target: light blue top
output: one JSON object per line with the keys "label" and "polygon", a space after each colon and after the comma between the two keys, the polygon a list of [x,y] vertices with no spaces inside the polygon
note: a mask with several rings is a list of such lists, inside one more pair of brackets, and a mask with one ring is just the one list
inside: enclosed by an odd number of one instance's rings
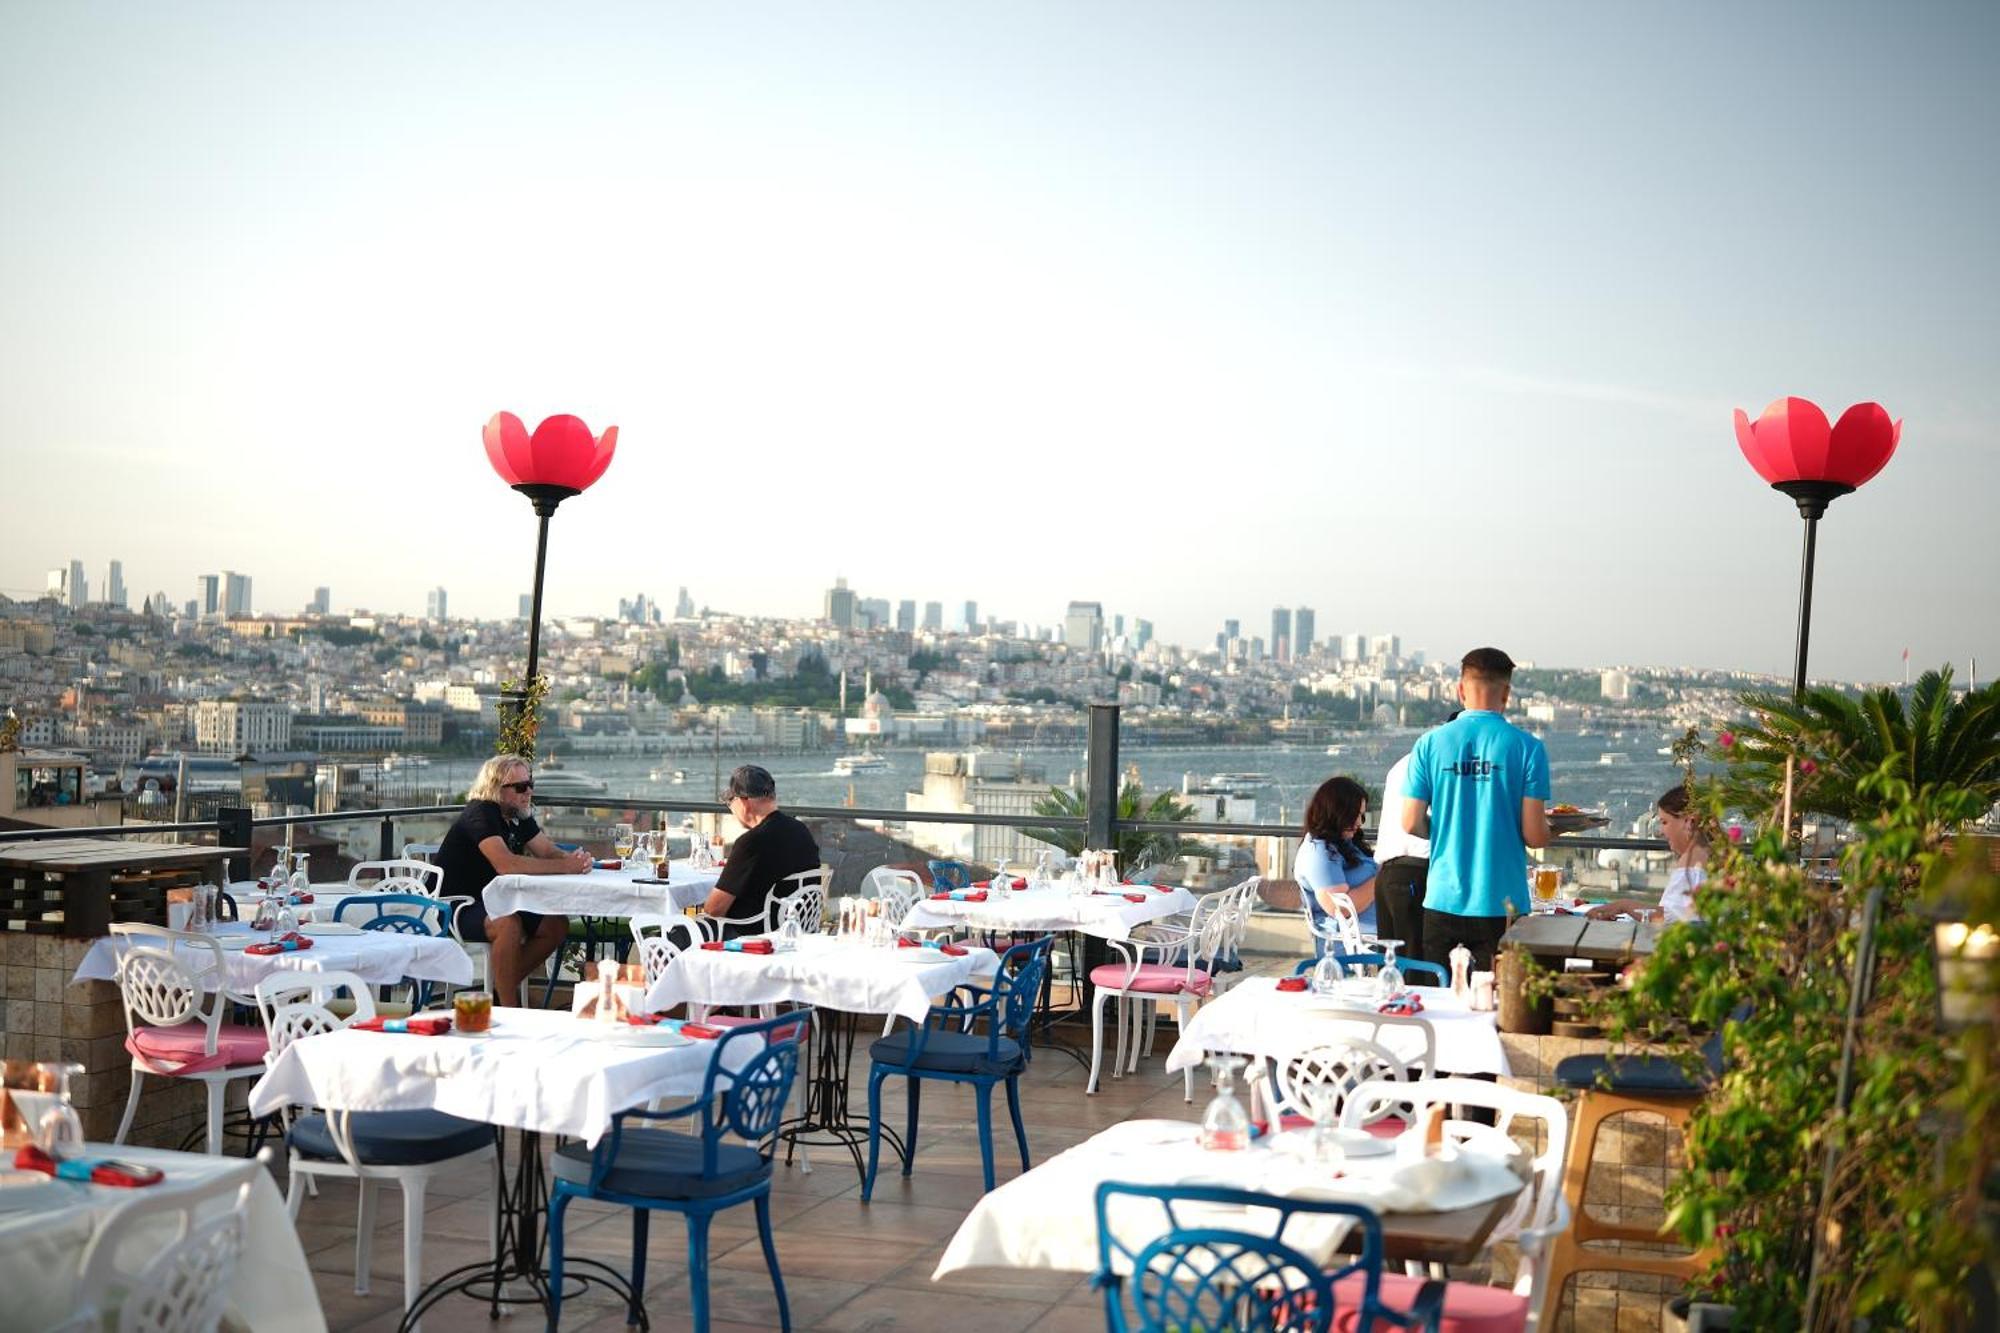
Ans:
{"label": "light blue top", "polygon": [[1503,916],[1510,902],[1522,913],[1528,910],[1526,845],[1521,830],[1521,806],[1523,799],[1550,799],[1550,772],[1544,743],[1492,711],[1469,710],[1454,721],[1420,736],[1404,778],[1404,795],[1430,804],[1430,859],[1424,909],[1478,918]]}
{"label": "light blue top", "polygon": [[[1300,886],[1307,910],[1317,923],[1324,923],[1328,915],[1321,907],[1315,895],[1316,890],[1327,889],[1348,893],[1377,875],[1378,865],[1372,857],[1363,856],[1353,868],[1346,866],[1340,853],[1317,838],[1306,838],[1302,842],[1294,863],[1294,877]],[[1375,907],[1372,903],[1357,912],[1362,931],[1369,935],[1376,931]]]}

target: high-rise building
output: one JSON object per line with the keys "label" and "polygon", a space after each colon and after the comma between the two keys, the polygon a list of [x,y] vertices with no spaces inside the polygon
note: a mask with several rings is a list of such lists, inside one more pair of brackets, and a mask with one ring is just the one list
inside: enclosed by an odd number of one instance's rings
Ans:
{"label": "high-rise building", "polygon": [[1297,607],[1293,613],[1293,623],[1292,650],[1295,658],[1302,658],[1309,654],[1313,648],[1315,636],[1315,614],[1313,609],[1308,607]]}
{"label": "high-rise building", "polygon": [[1223,624],[1223,634],[1225,639],[1232,640],[1240,638],[1240,621],[1235,619],[1226,619]]}
{"label": "high-rise building", "polygon": [[890,602],[884,598],[869,598],[859,600],[857,614],[857,627],[868,629],[886,628],[890,622]]}
{"label": "high-rise building", "polygon": [[524,621],[530,619],[533,614],[533,601],[532,594],[519,594],[518,601],[517,617]]}
{"label": "high-rise building", "polygon": [[684,620],[693,618],[695,613],[695,606],[687,588],[683,586],[679,588],[676,604],[675,613],[676,619]]}
{"label": "high-rise building", "polygon": [[1115,638],[1122,638],[1125,634],[1125,617],[1122,613],[1114,615],[1113,620],[1112,633]]}
{"label": "high-rise building", "polygon": [[229,617],[246,617],[252,615],[252,581],[250,576],[226,570],[222,573],[224,614]]}
{"label": "high-rise building", "polygon": [[941,632],[943,627],[942,612],[942,603],[935,601],[927,601],[924,606],[922,626],[925,630]]}
{"label": "high-rise building", "polygon": [[849,589],[845,578],[837,578],[835,586],[825,592],[823,620],[838,628],[849,629],[855,627],[857,600],[853,591]]}
{"label": "high-rise building", "polygon": [[308,612],[324,616],[330,614],[330,588],[326,586],[315,587],[315,592],[307,608]]}
{"label": "high-rise building", "polygon": [[88,603],[88,585],[82,560],[71,560],[69,567],[66,589],[66,603],[72,609],[79,609]]}
{"label": "high-rise building", "polygon": [[897,631],[914,632],[917,623],[916,604],[913,599],[902,599],[897,606],[895,624]]}
{"label": "high-rise building", "polygon": [[1063,642],[1071,648],[1095,653],[1101,649],[1103,638],[1103,615],[1101,602],[1071,601],[1065,616]]}
{"label": "high-rise building", "polygon": [[963,627],[968,634],[976,631],[978,624],[977,605],[975,600],[967,600],[964,604],[964,614]]}
{"label": "high-rise building", "polygon": [[1273,658],[1280,662],[1288,662],[1291,657],[1291,613],[1288,608],[1278,607],[1271,611],[1271,650]]}
{"label": "high-rise building", "polygon": [[448,601],[447,590],[440,586],[427,591],[426,602],[425,619],[442,622],[448,618]]}
{"label": "high-rise building", "polygon": [[45,596],[61,601],[66,600],[68,573],[66,568],[55,568],[47,572]]}
{"label": "high-rise building", "polygon": [[199,576],[200,595],[198,599],[200,606],[200,614],[204,616],[215,616],[221,613],[220,577],[212,574]]}
{"label": "high-rise building", "polygon": [[112,559],[109,563],[104,601],[109,605],[120,608],[128,607],[127,593],[122,574],[122,561]]}
{"label": "high-rise building", "polygon": [[1154,633],[1154,625],[1147,619],[1137,619],[1134,624],[1135,647],[1141,651],[1152,641]]}

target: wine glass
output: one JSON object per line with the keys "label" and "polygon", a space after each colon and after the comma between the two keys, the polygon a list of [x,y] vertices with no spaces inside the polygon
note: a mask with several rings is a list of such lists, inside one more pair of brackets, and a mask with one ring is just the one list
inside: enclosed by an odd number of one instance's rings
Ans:
{"label": "wine glass", "polygon": [[1336,993],[1344,977],[1344,967],[1330,950],[1321,955],[1312,972],[1310,988],[1314,994],[1324,995]]}
{"label": "wine glass", "polygon": [[1341,1098],[1333,1087],[1320,1084],[1307,1098],[1313,1122],[1309,1140],[1311,1161],[1321,1169],[1336,1173],[1346,1164],[1346,1154],[1335,1123],[1341,1108]]}
{"label": "wine glass", "polygon": [[293,870],[289,880],[289,892],[293,894],[306,894],[310,892],[310,881],[308,869],[309,853],[299,852],[296,856]]}
{"label": "wine glass", "polygon": [[631,858],[635,848],[635,834],[633,826],[629,823],[620,823],[615,826],[614,837],[614,849],[621,860]]}
{"label": "wine glass", "polygon": [[1204,1149],[1212,1151],[1240,1151],[1248,1148],[1250,1141],[1250,1122],[1246,1111],[1234,1093],[1234,1073],[1246,1063],[1242,1057],[1220,1053],[1211,1055],[1207,1063],[1213,1074],[1216,1091],[1204,1112],[1200,1128],[1199,1142]]}
{"label": "wine glass", "polygon": [[80,1119],[71,1102],[70,1077],[85,1072],[85,1065],[71,1062],[43,1062],[36,1065],[44,1091],[53,1093],[57,1100],[43,1112],[36,1127],[36,1143],[52,1158],[61,1160],[78,1155],[82,1150],[85,1138]]}
{"label": "wine glass", "polygon": [[1383,951],[1383,957],[1376,974],[1376,997],[1379,1003],[1386,1003],[1402,993],[1405,988],[1403,976],[1397,965],[1396,950],[1403,944],[1402,940],[1378,938],[1377,942]]}
{"label": "wine glass", "polygon": [[1031,878],[1031,887],[1039,889],[1047,885],[1052,876],[1052,852],[1043,849],[1036,857]]}

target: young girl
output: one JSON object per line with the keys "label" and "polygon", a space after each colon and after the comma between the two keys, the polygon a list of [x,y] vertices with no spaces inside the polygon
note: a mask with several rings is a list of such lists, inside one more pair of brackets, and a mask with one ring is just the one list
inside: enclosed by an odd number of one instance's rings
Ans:
{"label": "young girl", "polygon": [[1344,894],[1354,903],[1363,933],[1375,932],[1374,894],[1377,865],[1359,831],[1367,811],[1366,789],[1350,777],[1330,778],[1319,787],[1308,806],[1304,821],[1304,838],[1295,861],[1294,876],[1300,886],[1305,907],[1316,926],[1317,952],[1324,952],[1324,941],[1317,932],[1329,929],[1336,895]]}
{"label": "young girl", "polygon": [[1710,844],[1695,812],[1686,786],[1678,786],[1663,795],[1657,803],[1662,831],[1674,858],[1665,890],[1658,906],[1624,898],[1592,909],[1588,914],[1592,919],[1607,920],[1626,913],[1641,920],[1687,921],[1696,918],[1693,896],[1705,879]]}

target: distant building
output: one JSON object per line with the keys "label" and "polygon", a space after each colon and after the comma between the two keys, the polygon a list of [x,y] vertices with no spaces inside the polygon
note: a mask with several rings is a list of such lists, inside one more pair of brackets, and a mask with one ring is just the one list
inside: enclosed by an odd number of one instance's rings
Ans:
{"label": "distant building", "polygon": [[128,607],[127,592],[122,573],[122,561],[112,559],[109,563],[104,601],[109,605],[120,608]]}
{"label": "distant building", "polygon": [[1223,623],[1223,636],[1225,640],[1235,640],[1241,637],[1240,628],[1240,621],[1235,619],[1226,619]]}
{"label": "distant building", "polygon": [[942,632],[943,627],[942,603],[935,601],[925,602],[922,627],[926,630]]}
{"label": "distant building", "polygon": [[916,602],[912,599],[903,599],[897,605],[895,626],[898,631],[913,632],[916,628]]}
{"label": "distant building", "polygon": [[1631,697],[1631,682],[1629,674],[1622,670],[1613,668],[1600,673],[1600,692],[1603,699],[1616,702],[1628,702]]}
{"label": "distant building", "polygon": [[675,618],[682,620],[693,619],[695,612],[695,604],[689,593],[687,587],[679,587],[675,610]]}
{"label": "distant building", "polygon": [[1310,653],[1314,645],[1315,635],[1315,614],[1313,609],[1308,607],[1297,607],[1293,613],[1292,640],[1292,651],[1295,658],[1301,658]]}
{"label": "distant building", "polygon": [[224,570],[222,576],[223,582],[224,612],[227,617],[252,616],[252,582],[250,576]]}
{"label": "distant building", "polygon": [[70,609],[80,609],[88,603],[88,585],[82,560],[72,560],[69,566],[66,589],[66,603]]}
{"label": "distant building", "polygon": [[525,621],[533,616],[533,599],[531,594],[520,594],[518,600],[517,618]]}
{"label": "distant building", "polygon": [[967,633],[976,632],[978,626],[977,601],[968,600],[964,603],[963,626]]}
{"label": "distant building", "polygon": [[1134,624],[1134,636],[1136,649],[1142,650],[1151,642],[1154,636],[1154,625],[1147,619],[1137,619]]}
{"label": "distant building", "polygon": [[1103,645],[1103,615],[1101,602],[1071,601],[1068,606],[1064,622],[1063,641],[1069,648],[1090,652],[1100,651]]}
{"label": "distant building", "polygon": [[330,588],[325,586],[316,587],[313,597],[306,610],[310,613],[324,616],[330,614]]}
{"label": "distant building", "polygon": [[220,577],[214,574],[199,576],[200,594],[198,598],[200,615],[210,617],[220,615],[221,608]]}
{"label": "distant building", "polygon": [[1291,613],[1288,608],[1278,607],[1271,611],[1271,649],[1273,658],[1280,662],[1288,662],[1291,658]]}
{"label": "distant building", "polygon": [[857,608],[856,594],[848,587],[846,578],[837,578],[835,586],[825,593],[823,620],[837,628],[850,629],[855,627]]}
{"label": "distant building", "polygon": [[448,599],[447,590],[440,585],[426,593],[426,619],[436,621],[444,621],[448,619]]}
{"label": "distant building", "polygon": [[195,706],[194,717],[196,749],[204,753],[234,755],[248,752],[290,749],[292,713],[286,705],[276,702],[242,699],[200,700]]}

